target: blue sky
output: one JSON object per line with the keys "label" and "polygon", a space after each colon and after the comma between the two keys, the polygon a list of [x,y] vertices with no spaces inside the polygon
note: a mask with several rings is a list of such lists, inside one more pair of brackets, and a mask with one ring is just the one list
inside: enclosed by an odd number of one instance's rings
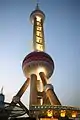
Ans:
{"label": "blue sky", "polygon": [[[41,10],[43,10],[46,16],[45,22],[44,24],[45,36],[46,48],[46,52],[50,54],[53,59],[55,64],[55,68],[53,76],[50,79],[50,83],[52,83],[54,87],[55,92],[63,105],[69,105],[80,106],[80,1],[78,0],[41,0],[39,1]],[[36,4],[36,0],[0,0],[0,89],[3,85],[4,89],[4,93],[6,96],[6,101],[10,102],[12,98],[17,92],[26,79],[23,74],[22,67],[22,62],[24,58],[27,54],[33,50],[32,45],[32,38],[33,38],[32,34],[33,34],[32,30],[32,25],[30,22],[29,18],[30,14],[35,8]],[[27,106],[28,104],[29,92],[29,88],[28,88],[22,98],[22,100]]]}

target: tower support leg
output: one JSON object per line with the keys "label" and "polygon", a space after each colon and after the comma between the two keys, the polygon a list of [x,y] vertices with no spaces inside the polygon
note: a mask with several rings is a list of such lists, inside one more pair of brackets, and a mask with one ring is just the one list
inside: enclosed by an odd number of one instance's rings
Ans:
{"label": "tower support leg", "polygon": [[30,84],[30,107],[32,105],[36,105],[37,103],[37,76],[34,74],[31,75]]}
{"label": "tower support leg", "polygon": [[46,94],[50,101],[51,105],[61,105],[61,104],[56,95],[53,89],[53,86],[51,84],[47,84],[47,79],[44,73],[42,72],[39,73],[39,74],[43,83],[45,90],[43,90],[47,93]]}

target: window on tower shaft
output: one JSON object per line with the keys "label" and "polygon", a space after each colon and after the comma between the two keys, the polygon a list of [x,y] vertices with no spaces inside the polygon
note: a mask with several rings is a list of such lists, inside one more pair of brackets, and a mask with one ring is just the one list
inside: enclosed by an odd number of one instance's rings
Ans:
{"label": "window on tower shaft", "polygon": [[42,27],[38,26],[37,25],[37,30],[40,31],[42,30]]}
{"label": "window on tower shaft", "polygon": [[37,26],[41,27],[41,22],[38,22],[37,20]]}
{"label": "window on tower shaft", "polygon": [[43,51],[43,45],[37,43],[36,45],[36,49],[39,51]]}
{"label": "window on tower shaft", "polygon": [[42,38],[41,38],[37,36],[36,35],[36,40],[38,43],[42,43]]}
{"label": "window on tower shaft", "polygon": [[36,17],[37,21],[41,22],[41,17],[37,16]]}
{"label": "window on tower shaft", "polygon": [[42,34],[41,31],[36,31],[36,34],[37,36],[42,38]]}

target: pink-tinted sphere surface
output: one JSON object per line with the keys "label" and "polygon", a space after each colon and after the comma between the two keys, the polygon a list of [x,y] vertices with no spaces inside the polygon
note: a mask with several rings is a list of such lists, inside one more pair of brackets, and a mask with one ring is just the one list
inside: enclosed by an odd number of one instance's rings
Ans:
{"label": "pink-tinted sphere surface", "polygon": [[[50,78],[54,70],[54,63],[52,59],[47,53],[43,52],[34,52],[36,51],[32,52],[25,57],[22,64],[22,68],[24,73],[26,77],[28,77],[32,74],[36,74],[37,69],[42,68],[44,68],[46,72],[46,77],[49,78]],[[41,72],[43,72],[42,70]]]}

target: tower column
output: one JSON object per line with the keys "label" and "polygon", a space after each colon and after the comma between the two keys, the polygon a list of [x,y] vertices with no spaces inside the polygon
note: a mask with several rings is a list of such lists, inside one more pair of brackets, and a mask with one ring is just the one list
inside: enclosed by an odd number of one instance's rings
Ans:
{"label": "tower column", "polygon": [[61,104],[56,95],[53,89],[53,86],[51,84],[47,84],[44,88],[44,90],[46,94],[50,101],[51,105],[61,105]]}
{"label": "tower column", "polygon": [[31,75],[30,88],[30,105],[36,105],[37,103],[37,76],[34,74]]}
{"label": "tower column", "polygon": [[56,95],[53,89],[53,86],[51,84],[47,84],[47,79],[44,73],[42,72],[39,73],[39,74],[43,83],[44,87],[44,90],[46,94],[49,99],[51,104],[54,105],[61,105],[61,104]]}

